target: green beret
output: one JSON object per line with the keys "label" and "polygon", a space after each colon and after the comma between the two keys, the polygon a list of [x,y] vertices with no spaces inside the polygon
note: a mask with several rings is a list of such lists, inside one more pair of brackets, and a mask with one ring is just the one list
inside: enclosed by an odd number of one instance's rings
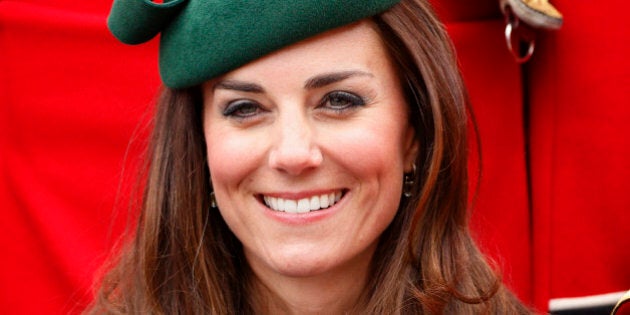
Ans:
{"label": "green beret", "polygon": [[108,18],[108,27],[115,37],[126,44],[137,44],[146,42],[161,32],[159,58],[160,74],[165,85],[172,88],[183,88],[200,84],[214,77],[223,74],[281,48],[312,36],[377,14],[388,9],[401,0],[183,0],[172,0],[159,3],[148,0],[115,0]]}

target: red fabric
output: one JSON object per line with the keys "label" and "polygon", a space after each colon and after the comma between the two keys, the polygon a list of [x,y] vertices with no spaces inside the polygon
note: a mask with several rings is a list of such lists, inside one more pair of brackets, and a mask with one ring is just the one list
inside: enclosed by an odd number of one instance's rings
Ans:
{"label": "red fabric", "polygon": [[[486,253],[490,254],[504,275],[504,281],[515,290],[518,296],[527,301],[531,300],[531,293],[529,209],[527,191],[526,161],[523,152],[525,145],[523,129],[523,114],[521,86],[521,72],[504,46],[501,22],[496,20],[484,21],[449,23],[448,29],[455,44],[466,85],[469,89],[470,96],[477,122],[481,145],[481,181],[477,191],[475,179],[471,185],[471,194],[477,194],[474,203],[474,210],[471,224],[479,243]],[[474,158],[470,164],[472,176],[480,176],[476,165],[479,158]],[[475,143],[471,143],[471,151],[476,152]]]}
{"label": "red fabric", "polygon": [[127,143],[141,114],[152,101],[158,84],[156,65],[156,45],[141,47],[126,47],[116,42],[107,32],[105,26],[105,5],[92,13],[79,6],[92,1],[70,2],[58,7],[14,1],[0,1],[0,153],[0,207],[3,217],[0,221],[0,247],[2,251],[0,262],[0,308],[4,314],[56,314],[77,313],[90,299],[91,281],[121,229],[124,213],[112,222],[114,203],[119,185],[122,162]]}
{"label": "red fabric", "polygon": [[565,24],[561,30],[541,36],[535,56],[528,66],[531,103],[532,182],[534,230],[534,279],[537,305],[544,305],[549,298],[581,296],[623,291],[630,289],[630,239],[628,235],[630,224],[630,199],[628,195],[630,172],[630,111],[628,89],[630,82],[628,31],[625,15],[630,9],[628,1],[617,0],[598,3],[564,0],[555,0],[554,4],[565,14]]}
{"label": "red fabric", "polygon": [[[466,1],[436,0],[440,14],[448,21],[448,31],[452,34],[479,124],[482,147],[483,173],[472,219],[473,228],[482,248],[498,262],[506,281],[520,297],[545,311],[549,298],[577,296],[620,291],[630,288],[627,228],[630,199],[625,197],[626,179],[630,177],[628,131],[628,48],[623,40],[628,28],[621,24],[629,5],[619,0],[609,1],[594,10],[585,2],[554,0],[567,19],[563,30],[541,37],[534,60],[524,68],[530,80],[521,81],[522,69],[511,60],[502,38],[502,18],[494,0]],[[0,309],[7,314],[57,314],[78,313],[91,299],[91,281],[126,223],[125,198],[116,196],[130,188],[127,180],[140,154],[133,145],[125,160],[128,143],[152,106],[158,87],[156,41],[132,48],[118,43],[108,33],[104,24],[111,0],[73,1],[1,0],[0,9],[0,208],[3,218],[0,222]],[[524,95],[530,96],[530,133],[524,132]],[[529,144],[532,164],[529,173],[524,149]],[[133,139],[142,143],[145,134],[141,133]]]}

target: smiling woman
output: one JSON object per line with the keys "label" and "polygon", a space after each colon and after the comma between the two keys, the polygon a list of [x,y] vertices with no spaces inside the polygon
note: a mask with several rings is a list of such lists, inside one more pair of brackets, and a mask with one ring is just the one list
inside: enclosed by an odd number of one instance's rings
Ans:
{"label": "smiling woman", "polygon": [[[500,282],[473,243],[467,228],[466,125],[466,98],[447,37],[426,2],[417,0],[393,1],[296,1],[295,5],[280,1],[255,1],[265,18],[284,17],[265,24],[271,31],[253,31],[258,37],[242,43],[238,51],[224,50],[223,60],[237,54],[234,66],[204,60],[200,65],[197,58],[222,49],[220,41],[212,52],[189,47],[189,64],[161,59],[162,75],[168,87],[158,104],[142,209],[135,238],[104,280],[97,300],[89,311],[94,313],[235,314],[472,314],[479,313],[516,314],[529,312]],[[201,6],[207,12],[213,5],[193,1],[166,3],[175,20],[162,31],[162,52],[181,36],[206,47],[208,36],[195,37],[187,23],[199,19],[212,26],[214,15],[196,15]],[[114,5],[109,27],[123,39],[126,25],[120,16],[143,8],[139,0],[120,0]],[[250,19],[230,19],[231,36],[240,41],[239,30],[251,31]],[[243,4],[219,6],[223,15],[240,16]],[[318,30],[312,33],[293,34],[293,29]],[[258,52],[243,58],[241,50]],[[183,3],[185,7],[174,13],[172,8]],[[339,21],[351,9],[351,17]],[[161,7],[151,3],[151,11]]]}
{"label": "smiling woman", "polygon": [[[209,170],[219,210],[230,229],[242,243],[244,255],[254,275],[254,285],[271,297],[270,302],[280,301],[279,309],[295,307],[300,314],[309,311],[341,313],[351,308],[361,294],[369,275],[369,266],[380,236],[395,216],[402,194],[402,174],[412,172],[418,146],[407,118],[408,107],[393,65],[373,23],[365,21],[334,30],[273,53],[209,82],[204,89],[204,125]],[[316,279],[308,290],[296,290],[296,284],[301,288]]]}

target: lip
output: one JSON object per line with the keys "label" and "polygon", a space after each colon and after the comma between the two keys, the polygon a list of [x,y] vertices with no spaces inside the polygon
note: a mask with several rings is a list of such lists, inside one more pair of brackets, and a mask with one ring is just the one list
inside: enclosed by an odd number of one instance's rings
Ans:
{"label": "lip", "polygon": [[[278,222],[289,225],[300,225],[311,224],[325,219],[332,216],[341,209],[350,195],[350,191],[346,189],[331,189],[327,190],[322,190],[303,192],[279,192],[258,194],[256,198],[264,213],[269,217]],[[341,191],[341,196],[340,200],[330,207],[304,213],[292,213],[274,210],[268,207],[263,200],[263,196],[286,199],[297,200],[330,193],[338,192]]]}

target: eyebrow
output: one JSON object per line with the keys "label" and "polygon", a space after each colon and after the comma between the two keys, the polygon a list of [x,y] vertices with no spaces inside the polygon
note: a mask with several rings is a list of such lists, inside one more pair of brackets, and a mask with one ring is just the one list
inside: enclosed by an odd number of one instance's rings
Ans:
{"label": "eyebrow", "polygon": [[[304,88],[307,89],[316,89],[345,80],[352,77],[361,76],[373,77],[373,74],[361,71],[342,71],[340,72],[334,72],[317,75],[308,79],[305,83]],[[265,91],[263,87],[255,83],[233,80],[223,80],[213,86],[213,90],[220,89],[232,90],[251,93],[264,93]]]}
{"label": "eyebrow", "polygon": [[314,89],[319,88],[345,80],[352,77],[360,76],[364,76],[373,77],[371,73],[360,71],[343,71],[339,72],[335,72],[327,73],[315,76],[307,80],[304,86],[305,89]]}
{"label": "eyebrow", "polygon": [[234,90],[243,92],[256,93],[264,93],[264,88],[258,84],[240,81],[234,80],[225,80],[221,81],[214,85],[213,90],[220,89]]}

